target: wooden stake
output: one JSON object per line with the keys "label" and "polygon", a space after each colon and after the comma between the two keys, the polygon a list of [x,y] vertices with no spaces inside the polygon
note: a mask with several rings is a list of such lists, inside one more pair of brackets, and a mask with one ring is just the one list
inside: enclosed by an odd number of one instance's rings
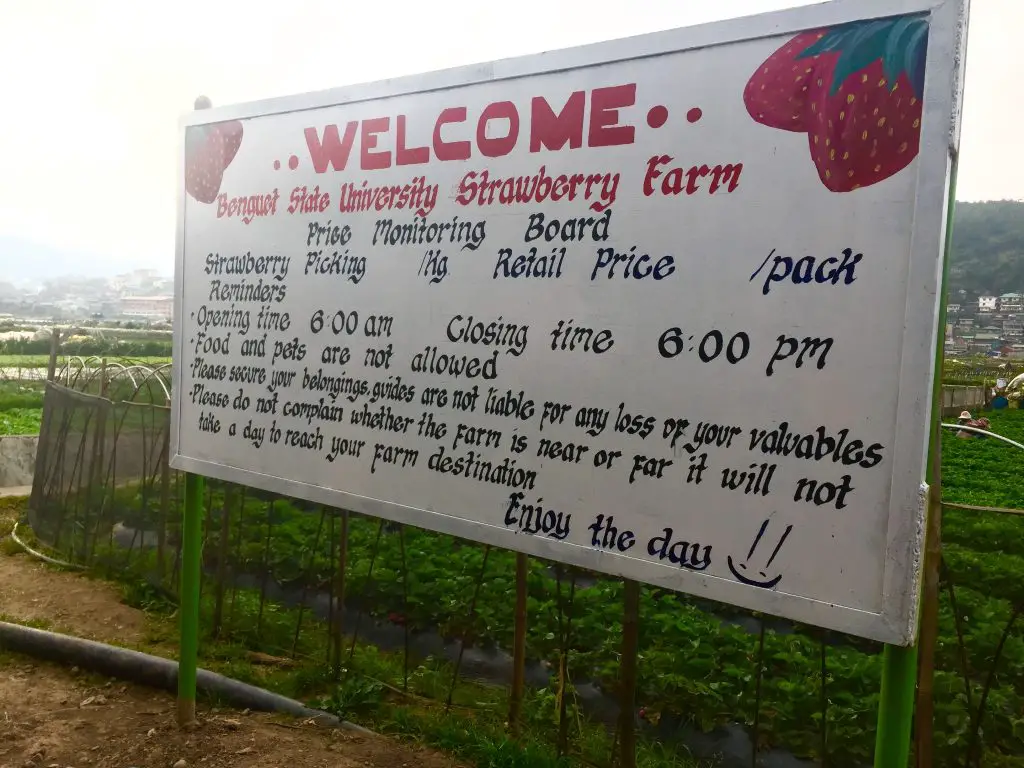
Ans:
{"label": "wooden stake", "polygon": [[640,586],[638,582],[627,579],[624,583],[624,607],[622,653],[620,665],[620,768],[636,768],[636,742],[634,716],[636,704]]}
{"label": "wooden stake", "polygon": [[410,624],[408,594],[409,581],[405,542],[405,525],[399,525],[400,558],[401,562],[402,580],[403,648],[403,692],[408,692],[409,665],[410,651],[410,633],[409,628]]}
{"label": "wooden stake", "polygon": [[[570,592],[568,602],[564,606],[559,598],[559,611],[564,618],[561,634],[560,643],[559,674],[559,689],[558,700],[559,706],[558,727],[557,754],[559,758],[568,753],[568,730],[567,697],[570,683],[569,676],[569,657],[571,645],[572,615],[576,586],[576,573],[574,568],[571,572]],[[561,590],[559,586],[559,597],[561,599]]]}
{"label": "wooden stake", "polygon": [[47,374],[47,381],[52,382],[55,380],[56,368],[56,363],[59,350],[61,332],[59,328],[53,327],[51,337],[51,342]]}
{"label": "wooden stake", "polygon": [[[921,612],[918,645],[918,673],[915,715],[915,755],[917,768],[932,768],[934,757],[933,751],[934,731],[934,672],[935,652],[939,630],[939,600],[942,551],[941,455],[933,455],[932,459],[934,484],[929,488],[928,517],[926,529],[925,556],[922,581]],[[941,454],[941,435],[938,435],[931,447],[933,454]]]}
{"label": "wooden stake", "polygon": [[303,584],[293,638],[291,653],[293,659],[297,654],[304,613],[307,607],[308,593],[313,576],[316,554],[319,548],[327,514],[327,508],[321,505],[321,513],[317,531],[309,557],[308,563],[303,580]]}
{"label": "wooden stake", "polygon": [[467,634],[472,638],[473,626],[476,616],[476,607],[480,591],[486,575],[486,570],[491,549],[491,544],[485,545],[481,566],[469,607],[467,627],[460,640],[460,647],[454,668],[447,696],[444,710],[446,714],[450,711],[453,701],[454,692],[458,679],[466,644]]}
{"label": "wooden stake", "polygon": [[256,635],[259,640],[262,636],[262,623],[270,571],[270,552],[272,535],[274,523],[275,500],[271,499],[267,507],[267,526],[265,543],[260,565],[262,572],[260,592],[260,599],[257,620]]}
{"label": "wooden stake", "polygon": [[348,510],[342,510],[340,532],[338,546],[338,559],[337,582],[334,589],[337,605],[334,615],[335,623],[333,629],[333,648],[334,652],[333,673],[335,681],[339,681],[341,677],[341,664],[344,629],[344,619],[343,615],[346,589],[347,553],[349,523],[349,515]]}
{"label": "wooden stake", "polygon": [[157,564],[157,572],[159,583],[163,587],[166,570],[165,557],[167,530],[170,512],[170,468],[169,464],[170,438],[170,429],[168,423],[164,430],[163,455],[161,466],[160,519],[158,525]]}
{"label": "wooden stake", "polygon": [[[91,482],[89,495],[91,499],[95,496],[101,508],[104,491],[104,475],[106,450],[106,423],[109,410],[109,404],[100,399],[96,413],[96,425],[93,439],[90,469]],[[101,362],[100,377],[100,387],[99,394],[100,398],[106,398],[107,382],[107,361],[104,357]]]}
{"label": "wooden stake", "polygon": [[331,570],[328,588],[328,607],[327,630],[326,657],[325,664],[329,667],[333,667],[334,647],[333,635],[336,624],[336,600],[335,591],[337,583],[337,574],[335,570],[336,563],[334,559],[336,551],[335,514],[329,514],[328,555]]}
{"label": "wooden stake", "polygon": [[230,522],[231,512],[239,488],[233,484],[228,484],[224,491],[222,515],[220,530],[220,539],[218,543],[217,566],[217,582],[215,586],[215,600],[212,633],[214,637],[219,637],[221,632],[223,616],[223,608],[229,549]]}
{"label": "wooden stake", "polygon": [[522,704],[525,686],[525,670],[527,619],[528,575],[529,563],[527,554],[516,553],[516,592],[514,622],[513,670],[512,687],[510,698],[509,725],[513,738],[519,738],[520,734]]}

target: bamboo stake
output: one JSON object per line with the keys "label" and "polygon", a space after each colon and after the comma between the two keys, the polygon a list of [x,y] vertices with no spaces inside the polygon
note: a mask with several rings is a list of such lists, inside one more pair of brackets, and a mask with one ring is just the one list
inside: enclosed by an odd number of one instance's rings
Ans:
{"label": "bamboo stake", "polygon": [[219,637],[222,627],[225,584],[227,577],[227,564],[229,552],[229,543],[231,511],[239,488],[230,483],[225,490],[221,515],[220,535],[218,544],[216,585],[215,590],[215,600],[212,633],[214,637]]}
{"label": "bamboo stake", "polygon": [[340,532],[338,544],[338,560],[337,583],[334,589],[337,603],[334,616],[335,622],[333,630],[333,644],[334,652],[333,673],[335,681],[339,681],[341,676],[341,664],[344,628],[344,619],[343,615],[347,582],[346,573],[347,568],[349,517],[348,510],[342,510]]}
{"label": "bamboo stake", "polygon": [[635,581],[627,579],[624,583],[624,608],[622,654],[620,665],[620,768],[636,768],[636,743],[634,718],[637,678],[639,614],[640,584]]}
{"label": "bamboo stake", "polygon": [[528,576],[528,556],[523,553],[516,553],[516,593],[514,621],[513,668],[512,688],[510,698],[509,725],[513,738],[519,738],[521,729],[521,715],[525,684],[525,669],[527,618]]}

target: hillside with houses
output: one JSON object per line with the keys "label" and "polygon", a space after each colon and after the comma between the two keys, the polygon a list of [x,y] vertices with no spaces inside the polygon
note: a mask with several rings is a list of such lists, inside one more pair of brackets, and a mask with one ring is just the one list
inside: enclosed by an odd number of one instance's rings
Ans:
{"label": "hillside with houses", "polygon": [[1001,201],[981,203],[958,203],[953,238],[953,250],[950,268],[945,347],[949,355],[984,354],[995,357],[1024,358],[1024,203]]}

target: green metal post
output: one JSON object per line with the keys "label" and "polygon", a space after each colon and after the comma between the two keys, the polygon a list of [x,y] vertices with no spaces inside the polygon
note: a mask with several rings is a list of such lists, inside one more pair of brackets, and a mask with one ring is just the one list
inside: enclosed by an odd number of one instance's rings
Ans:
{"label": "green metal post", "polygon": [[196,685],[199,632],[202,526],[201,517],[203,480],[201,476],[188,473],[185,477],[185,503],[182,536],[180,602],[180,642],[178,676],[178,722],[180,726],[187,726],[195,721]]}
{"label": "green metal post", "polygon": [[[185,503],[182,529],[181,578],[179,599],[180,633],[178,676],[178,703],[177,710],[179,726],[187,726],[195,722],[195,708],[199,634],[202,530],[202,506],[203,476],[185,473]],[[199,96],[193,105],[196,110],[208,109],[213,105],[208,97]]]}
{"label": "green metal post", "polygon": [[[905,768],[909,762],[917,678],[918,650],[916,646],[901,647],[886,645],[884,651],[883,667],[876,737],[874,768]],[[958,162],[958,155],[952,157],[948,195],[943,267],[940,282],[939,325],[935,355],[932,408],[928,455],[933,458],[928,464],[926,477],[930,485],[929,493],[941,494],[940,458],[938,453],[941,417],[941,384],[944,356],[947,280],[951,250]]]}
{"label": "green metal post", "polygon": [[884,660],[876,737],[875,757],[874,768],[905,768],[909,758],[915,696],[917,660],[917,647],[901,647],[886,645],[884,652]]}

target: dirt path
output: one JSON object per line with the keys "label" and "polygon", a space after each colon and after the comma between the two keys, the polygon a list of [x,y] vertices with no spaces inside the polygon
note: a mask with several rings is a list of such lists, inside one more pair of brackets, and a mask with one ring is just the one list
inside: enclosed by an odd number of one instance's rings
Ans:
{"label": "dirt path", "polygon": [[[433,751],[411,747],[381,738],[322,728],[274,716],[200,709],[198,730],[183,733],[174,723],[174,701],[171,695],[115,681],[98,682],[94,677],[29,659],[0,653],[0,768],[149,768],[220,768],[225,766],[307,768],[455,768],[456,762]],[[49,621],[55,630],[91,639],[129,645],[145,637],[147,619],[143,613],[121,603],[114,587],[76,574],[59,572],[22,555],[0,556],[0,614],[12,622]]]}
{"label": "dirt path", "polygon": [[116,587],[75,573],[59,571],[26,556],[0,556],[0,614],[10,617],[10,621],[21,623],[44,621],[49,622],[53,630],[103,642],[115,640],[121,645],[135,645],[143,639],[146,620],[143,613],[120,602]]}
{"label": "dirt path", "polygon": [[168,695],[118,683],[92,684],[84,677],[59,668],[9,658],[0,665],[0,766],[12,768],[121,768],[128,766],[163,768],[219,768],[228,766],[318,768],[446,768],[454,763],[434,753],[398,745],[381,738],[321,728],[260,714],[201,711],[199,728],[192,732],[181,731],[174,723],[174,700]]}

